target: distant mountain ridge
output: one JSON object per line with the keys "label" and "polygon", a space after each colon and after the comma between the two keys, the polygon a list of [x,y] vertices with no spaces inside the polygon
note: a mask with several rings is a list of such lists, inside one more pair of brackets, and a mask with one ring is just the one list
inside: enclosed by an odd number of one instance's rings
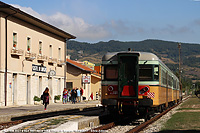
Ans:
{"label": "distant mountain ridge", "polygon": [[[89,60],[90,62],[97,63],[101,64],[101,59],[104,54],[108,52],[127,51],[129,47],[130,48],[135,50],[133,51],[138,51],[151,52],[157,55],[171,70],[176,71],[177,71],[178,65],[178,59],[179,55],[178,42],[155,40],[147,39],[149,40],[139,41],[133,41],[123,42],[119,41],[111,40],[107,42],[100,42],[91,44],[91,43],[73,41],[69,41],[67,47],[67,53],[71,55],[71,59],[77,59],[81,61],[85,60]],[[181,52],[182,62],[183,74],[189,78],[193,79],[194,80],[200,80],[200,75],[197,73],[200,73],[200,44],[181,43]]]}

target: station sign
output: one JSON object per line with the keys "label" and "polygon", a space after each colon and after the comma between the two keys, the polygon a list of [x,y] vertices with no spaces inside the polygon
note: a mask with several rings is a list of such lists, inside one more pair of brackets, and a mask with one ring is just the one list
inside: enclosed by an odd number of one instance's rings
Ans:
{"label": "station sign", "polygon": [[83,76],[82,79],[83,83],[90,83],[90,76]]}
{"label": "station sign", "polygon": [[47,68],[45,66],[41,66],[32,64],[32,71],[37,72],[46,73]]}

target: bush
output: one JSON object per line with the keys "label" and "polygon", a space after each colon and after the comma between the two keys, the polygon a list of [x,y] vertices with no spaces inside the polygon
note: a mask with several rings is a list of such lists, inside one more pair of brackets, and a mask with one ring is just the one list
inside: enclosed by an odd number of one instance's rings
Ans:
{"label": "bush", "polygon": [[41,100],[38,96],[34,96],[34,101],[41,101]]}
{"label": "bush", "polygon": [[55,95],[54,100],[60,100],[61,96],[62,95]]}

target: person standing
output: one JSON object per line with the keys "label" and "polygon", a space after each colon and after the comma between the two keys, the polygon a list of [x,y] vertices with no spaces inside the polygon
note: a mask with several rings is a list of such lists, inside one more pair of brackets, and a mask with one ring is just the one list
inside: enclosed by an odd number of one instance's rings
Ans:
{"label": "person standing", "polygon": [[47,106],[49,103],[49,98],[51,98],[49,91],[49,88],[47,86],[45,90],[43,93],[43,100],[44,110],[46,110]]}
{"label": "person standing", "polygon": [[80,102],[80,98],[81,94],[80,95],[80,91],[77,87],[76,91],[77,93],[77,102]]}
{"label": "person standing", "polygon": [[70,102],[71,100],[70,101],[71,97],[71,91],[72,90],[68,89],[67,101]]}
{"label": "person standing", "polygon": [[93,100],[93,91],[90,96],[91,100]]}
{"label": "person standing", "polygon": [[64,88],[63,95],[63,104],[66,104],[67,102],[67,98],[68,92],[66,88]]}
{"label": "person standing", "polygon": [[76,98],[76,91],[74,87],[71,92],[71,96],[72,104],[75,104]]}
{"label": "person standing", "polygon": [[82,102],[83,98],[83,90],[84,89],[80,88],[80,92],[81,96],[80,99]]}

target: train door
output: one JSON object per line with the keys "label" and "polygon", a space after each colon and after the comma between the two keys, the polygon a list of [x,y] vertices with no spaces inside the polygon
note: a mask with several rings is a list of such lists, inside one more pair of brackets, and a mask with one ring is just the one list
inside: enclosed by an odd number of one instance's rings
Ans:
{"label": "train door", "polygon": [[138,72],[139,74],[138,65],[138,57],[140,55],[135,53],[135,54],[131,53],[133,54],[119,54],[118,57],[119,67],[118,80],[119,98],[137,98],[138,96]]}

